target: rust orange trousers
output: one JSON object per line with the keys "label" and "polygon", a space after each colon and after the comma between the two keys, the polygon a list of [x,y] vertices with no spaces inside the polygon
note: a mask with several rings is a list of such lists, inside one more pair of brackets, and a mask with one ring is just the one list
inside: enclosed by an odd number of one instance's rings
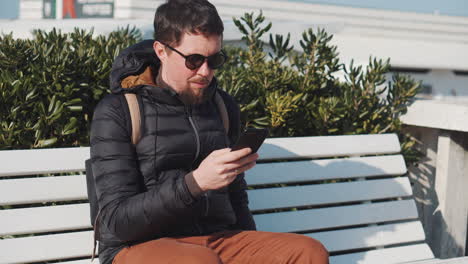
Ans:
{"label": "rust orange trousers", "polygon": [[263,263],[272,264],[328,264],[328,253],[324,246],[318,241],[312,238],[302,235],[287,233],[279,233],[256,231],[226,231],[204,236],[170,238],[164,238],[150,241],[125,248],[118,253],[114,259],[113,264],[225,264],[259,264]]}

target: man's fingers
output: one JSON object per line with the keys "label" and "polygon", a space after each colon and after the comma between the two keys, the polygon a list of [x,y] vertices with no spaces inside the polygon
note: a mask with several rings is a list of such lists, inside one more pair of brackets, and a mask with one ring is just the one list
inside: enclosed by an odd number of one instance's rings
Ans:
{"label": "man's fingers", "polygon": [[230,171],[244,166],[249,163],[254,162],[259,158],[257,157],[259,157],[257,153],[255,153],[247,156],[231,163],[225,164],[225,169],[226,171]]}
{"label": "man's fingers", "polygon": [[224,149],[219,149],[214,151],[209,155],[213,155],[211,156],[216,157],[224,154],[227,153],[231,152],[231,149],[229,148],[222,148]]}
{"label": "man's fingers", "polygon": [[245,165],[232,170],[231,171],[229,174],[231,175],[229,176],[236,176],[252,168],[256,165],[256,162],[254,161],[249,163],[248,163]]}
{"label": "man's fingers", "polygon": [[221,154],[219,157],[219,162],[222,164],[230,163],[241,159],[242,158],[243,158],[250,154],[253,151],[249,148],[244,148],[242,149]]}

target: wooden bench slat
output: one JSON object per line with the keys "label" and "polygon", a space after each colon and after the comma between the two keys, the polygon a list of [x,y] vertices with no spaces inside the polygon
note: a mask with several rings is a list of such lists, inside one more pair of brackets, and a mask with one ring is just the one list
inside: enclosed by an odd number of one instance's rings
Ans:
{"label": "wooden bench slat", "polygon": [[73,230],[87,228],[91,228],[89,205],[88,203],[84,204],[63,205],[31,208],[3,210],[0,211],[0,235],[10,235],[19,234],[40,233],[67,230]]}
{"label": "wooden bench slat", "polygon": [[2,161],[2,165],[0,168],[0,177],[9,176],[13,176],[30,175],[51,173],[84,171],[85,167],[84,161],[90,157],[89,147],[84,147],[80,148],[67,148],[45,149],[23,150],[16,150],[0,151],[0,160]]}
{"label": "wooden bench slat", "polygon": [[31,178],[14,179],[0,180],[0,205],[6,205],[25,204],[58,201],[67,201],[87,199],[86,179],[84,175],[76,175],[72,176],[39,177]]}
{"label": "wooden bench slat", "polygon": [[[407,246],[399,248],[385,249],[367,251],[366,254],[360,253],[348,254],[342,257],[340,255],[336,256],[332,256],[330,259],[330,264],[368,264],[383,263],[392,264],[405,262],[409,262],[413,261],[419,257],[426,258],[433,258],[432,253],[426,244],[418,244],[416,245]],[[389,260],[390,262],[385,261],[387,255],[393,253],[397,254],[401,251],[402,252],[412,252],[412,250],[416,250],[418,256],[413,256],[409,255],[399,256],[398,260],[394,260],[394,256]],[[89,264],[91,260],[87,259],[85,260],[74,261],[68,262],[60,262],[56,264]],[[424,261],[420,262],[416,262],[423,264],[438,263],[441,261],[439,260],[432,261],[430,260],[427,262]],[[366,255],[368,255],[367,258],[371,258],[377,259],[378,262],[366,261]],[[99,260],[95,259],[93,263],[99,264]]]}
{"label": "wooden bench slat", "polygon": [[357,253],[334,256],[330,257],[330,264],[391,264],[408,262],[417,260],[434,258],[432,252],[427,244],[416,244],[407,246],[392,248],[388,248]]}
{"label": "wooden bench slat", "polygon": [[279,183],[299,182],[308,181],[340,179],[367,177],[379,177],[393,175],[402,175],[406,173],[407,169],[402,155],[391,155],[389,156],[379,156],[339,159],[331,159],[307,161],[301,161],[278,163],[258,164],[246,173],[246,180],[249,185],[255,185]]}
{"label": "wooden bench slat", "polygon": [[[424,233],[420,222],[411,222],[405,223],[352,229],[350,230],[342,230],[316,233],[312,234],[305,234],[321,241],[327,248],[331,252],[388,245],[410,242],[415,242],[424,240]],[[85,255],[90,254],[88,244],[90,241],[89,234],[80,236],[81,241],[78,245],[83,249],[79,251]],[[52,240],[62,239],[61,237],[56,235],[50,236],[41,236],[39,240],[40,244],[31,245],[36,248],[41,246],[45,238]],[[85,262],[89,262],[89,258],[85,260],[66,262],[62,264],[79,264]],[[50,243],[57,243],[55,242],[47,242],[46,245]],[[34,242],[28,241],[29,244]]]}
{"label": "wooden bench slat", "polygon": [[[266,164],[259,164],[253,169],[247,173],[246,179],[248,183],[253,185],[275,183],[297,182],[315,180],[324,180],[345,178],[368,177],[378,177],[388,175],[400,175],[406,173],[406,167],[402,155],[391,155],[393,156],[375,157],[351,158],[343,160],[339,159]],[[73,176],[39,177],[20,179],[10,179],[1,181],[0,190],[0,205],[6,205],[21,204],[43,202],[87,199],[86,182],[85,175],[76,175]],[[294,173],[291,172],[294,166]]]}
{"label": "wooden bench slat", "polygon": [[404,263],[407,264],[467,264],[468,262],[468,256],[464,256],[466,257],[455,257],[447,259],[439,259],[421,260],[413,261],[409,263]]}
{"label": "wooden bench slat", "polygon": [[[320,205],[351,201],[359,201],[410,196],[412,191],[408,178],[394,178],[360,182],[354,182],[313,185],[309,186],[276,188],[253,190],[248,190],[251,210],[258,210],[309,205]],[[61,195],[69,197],[61,197],[65,200],[81,199],[86,199],[85,194],[86,190],[81,190],[81,195],[77,189],[85,189],[84,176],[71,176],[40,178],[35,178],[31,184],[36,183],[36,188],[24,194],[29,202],[50,201],[57,201]],[[32,228],[29,220],[22,224],[25,215],[33,215],[36,220],[52,215],[67,215],[60,212],[61,208],[75,208],[72,206],[47,207],[7,210],[0,211],[0,223],[7,223],[0,226],[0,234],[17,234],[24,233],[28,230],[32,232],[48,232],[50,227]],[[74,225],[75,221],[71,219],[56,225],[68,229],[78,228],[84,224]],[[76,207],[79,213],[88,214],[88,205],[80,205]],[[15,190],[5,189],[7,196],[14,195],[21,197]],[[50,183],[50,194],[44,187]],[[44,219],[48,226],[53,226],[51,221]],[[38,221],[33,221],[35,227],[40,226]],[[21,179],[8,180],[14,182]],[[22,179],[25,183],[29,183],[26,179]],[[4,196],[0,191],[0,199]],[[36,199],[30,197],[41,197]]]}
{"label": "wooden bench slat", "polygon": [[41,236],[17,238],[15,239],[6,239],[0,240],[0,247],[2,251],[0,255],[0,263],[18,263],[42,261],[91,256],[93,247],[93,231],[82,231],[84,232],[79,232]]}
{"label": "wooden bench slat", "polygon": [[287,159],[301,157],[317,158],[322,157],[351,156],[357,156],[377,154],[391,154],[400,152],[400,146],[398,138],[395,134],[376,134],[372,135],[358,135],[306,137],[271,138],[266,140],[259,150],[259,154],[262,159]]}
{"label": "wooden bench slat", "polygon": [[360,249],[367,248],[384,246],[402,244],[412,242],[423,242],[425,239],[425,234],[421,222],[417,221],[410,222],[375,226],[373,226],[341,230],[321,232],[309,234],[305,234],[322,242],[330,253],[331,252]]}
{"label": "wooden bench slat", "polygon": [[[338,136],[305,137],[275,138],[267,139],[258,152],[263,159],[284,159],[302,157],[308,157],[312,158],[319,157],[350,156],[399,153],[400,147],[396,134],[382,134],[380,135],[360,135]],[[84,171],[84,160],[89,159],[89,147],[82,147],[80,148],[62,148],[50,149],[18,150],[0,151],[0,158],[2,165],[0,172],[0,176],[8,176],[27,175],[47,173]]]}
{"label": "wooden bench slat", "polygon": [[[0,263],[18,263],[36,260],[51,260],[75,257],[86,257],[91,255],[92,245],[92,232],[88,231],[65,234],[33,237],[14,239],[0,240],[0,246],[6,254],[0,255]],[[397,263],[400,261],[411,261],[416,259],[433,258],[432,251],[422,248],[418,245],[399,247],[368,251],[369,252],[340,255],[331,257],[331,264],[369,263]],[[398,254],[398,252],[405,252],[409,246],[420,254],[416,257],[407,254],[396,259],[392,257],[389,262],[382,262],[389,258],[381,258],[383,254]],[[351,242],[349,249],[356,247],[351,244],[355,236],[344,236],[338,235],[339,241],[344,239],[344,243]],[[376,246],[386,242],[370,238],[369,242],[362,241],[370,247]],[[62,262],[60,264],[76,264],[89,263],[89,259],[85,260]],[[24,250],[20,250],[16,248],[18,244],[26,246],[30,249],[29,254],[24,254]],[[74,248],[63,249],[65,251],[56,250],[56,246],[60,245],[62,243]],[[397,240],[397,235],[404,232],[405,226],[399,232],[393,235]],[[326,243],[327,237],[322,235],[321,239]],[[336,251],[330,247],[329,252]],[[410,223],[406,228],[412,227]],[[365,238],[355,237],[358,239],[367,239]],[[314,238],[320,237],[315,234]],[[393,243],[388,239],[389,244]],[[346,246],[339,249],[346,249]],[[68,240],[66,235],[70,235]],[[390,225],[391,228],[396,225]],[[72,243],[69,242],[73,239]]]}
{"label": "wooden bench slat", "polygon": [[248,190],[249,204],[250,210],[260,210],[293,207],[311,205],[323,205],[347,202],[363,201],[411,196],[412,192],[411,185],[407,177],[401,177],[397,178],[385,179],[366,181],[350,182],[323,184],[300,186],[283,187],[252,190]]}
{"label": "wooden bench slat", "polygon": [[[265,231],[287,232],[335,227],[340,227],[346,225],[354,225],[388,221],[392,221],[400,219],[409,219],[417,217],[417,213],[414,204],[411,200],[404,200],[402,201],[366,204],[325,208],[277,213],[254,215],[258,228]],[[64,205],[33,208],[4,210],[0,211],[0,235],[22,234],[46,232],[65,230],[71,230],[83,228],[90,228],[89,208],[89,204],[76,204],[72,205]],[[31,222],[30,219],[36,219]]]}
{"label": "wooden bench slat", "polygon": [[282,212],[266,214],[254,215],[258,230],[277,232],[296,232],[329,228],[334,228],[350,226],[401,220],[412,220],[418,217],[416,206],[414,200],[403,200],[401,201],[395,201],[376,203],[345,206],[295,211]]}

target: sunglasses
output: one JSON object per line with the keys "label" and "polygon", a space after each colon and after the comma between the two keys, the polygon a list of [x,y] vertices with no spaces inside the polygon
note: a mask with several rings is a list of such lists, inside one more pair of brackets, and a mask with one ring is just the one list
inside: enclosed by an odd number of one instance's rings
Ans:
{"label": "sunglasses", "polygon": [[202,66],[205,61],[206,60],[207,60],[209,68],[213,69],[217,69],[221,67],[226,61],[227,59],[227,55],[222,51],[207,57],[200,54],[195,54],[185,55],[176,49],[167,44],[160,42],[161,43],[165,46],[179,54],[181,56],[185,58],[185,65],[188,69],[193,70],[197,69]]}

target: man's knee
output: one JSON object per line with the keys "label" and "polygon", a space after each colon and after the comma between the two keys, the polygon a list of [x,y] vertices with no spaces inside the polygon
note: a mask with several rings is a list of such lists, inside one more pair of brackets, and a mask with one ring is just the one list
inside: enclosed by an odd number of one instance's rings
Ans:
{"label": "man's knee", "polygon": [[329,254],[328,251],[322,243],[317,240],[307,236],[303,235],[299,235],[294,244],[294,247],[299,249],[301,250],[303,255],[307,255],[308,257],[313,259],[315,262],[312,263],[328,263]]}

